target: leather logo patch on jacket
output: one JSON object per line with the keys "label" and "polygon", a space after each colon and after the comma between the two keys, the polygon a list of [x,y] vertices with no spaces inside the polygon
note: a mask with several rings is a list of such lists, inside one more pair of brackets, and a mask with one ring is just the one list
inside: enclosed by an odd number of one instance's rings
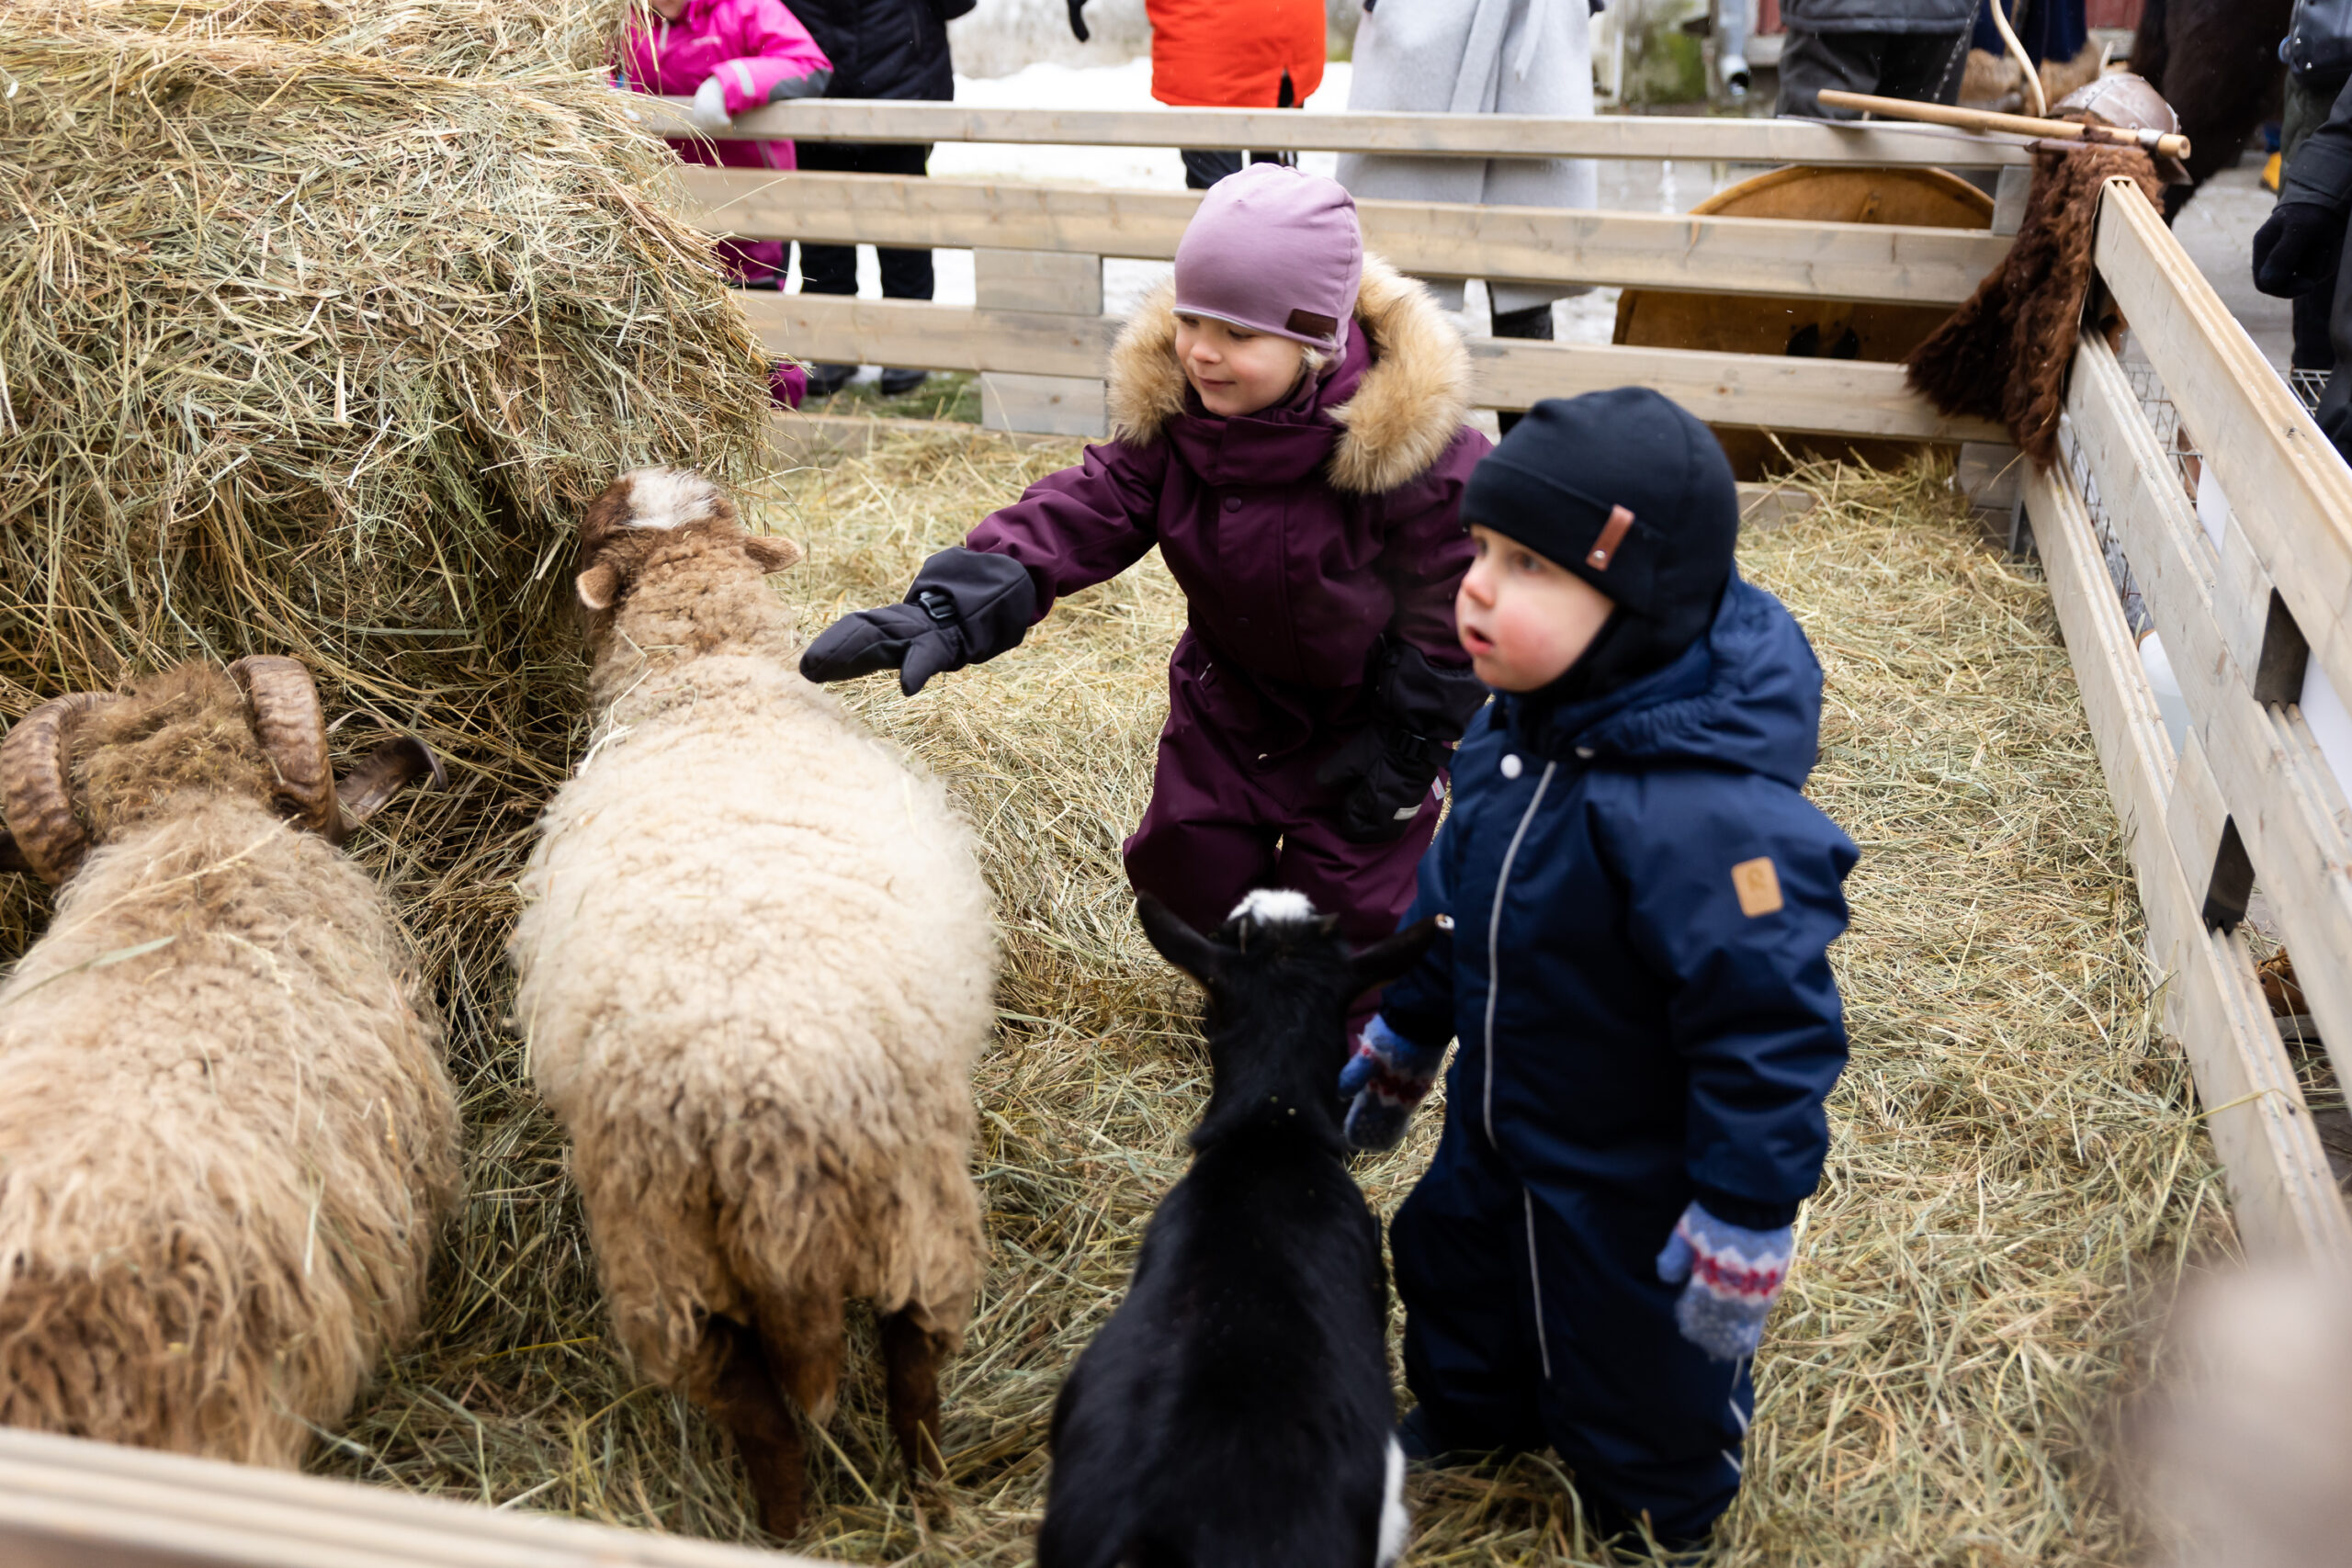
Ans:
{"label": "leather logo patch on jacket", "polygon": [[1746,917],[1756,918],[1780,911],[1783,907],[1783,898],[1774,864],[1770,857],[1758,857],[1734,865],[1731,874],[1741,910]]}

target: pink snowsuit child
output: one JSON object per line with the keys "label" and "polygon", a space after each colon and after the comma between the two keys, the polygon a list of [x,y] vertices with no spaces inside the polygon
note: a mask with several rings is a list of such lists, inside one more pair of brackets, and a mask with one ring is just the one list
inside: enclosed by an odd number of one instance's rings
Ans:
{"label": "pink snowsuit child", "polygon": [[[832,76],[832,63],[782,0],[685,0],[682,15],[673,19],[656,15],[649,28],[635,12],[622,45],[622,81],[631,90],[656,95],[695,97],[697,117],[710,122],[775,102],[823,95]],[[797,167],[791,141],[670,140],[670,144],[684,160],[700,164],[788,171]],[[743,286],[781,288],[787,265],[785,241],[726,241],[719,249]]]}

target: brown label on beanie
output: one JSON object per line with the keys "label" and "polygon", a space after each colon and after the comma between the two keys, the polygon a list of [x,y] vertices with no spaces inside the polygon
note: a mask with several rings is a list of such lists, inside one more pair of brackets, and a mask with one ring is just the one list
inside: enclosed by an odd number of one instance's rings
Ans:
{"label": "brown label on beanie", "polygon": [[1335,334],[1338,322],[1335,317],[1295,308],[1286,320],[1286,332],[1329,339]]}
{"label": "brown label on beanie", "polygon": [[1585,564],[1595,570],[1605,571],[1614,558],[1618,548],[1634,519],[1634,514],[1621,504],[1613,507],[1604,526],[1586,558]]}

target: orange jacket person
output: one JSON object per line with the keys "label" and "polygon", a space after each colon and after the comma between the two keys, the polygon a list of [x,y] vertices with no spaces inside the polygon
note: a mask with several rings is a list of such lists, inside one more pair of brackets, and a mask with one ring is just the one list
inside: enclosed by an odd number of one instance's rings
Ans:
{"label": "orange jacket person", "polygon": [[[1152,34],[1153,96],[1163,104],[1179,107],[1293,107],[1301,105],[1320,85],[1326,55],[1325,14],[1322,0],[1146,0]],[[1240,152],[1187,149],[1183,151],[1188,187],[1203,190],[1243,166]],[[1091,37],[1081,15],[1085,0],[1067,0],[1071,31],[1081,43]],[[1250,162],[1293,164],[1294,153],[1256,151]]]}

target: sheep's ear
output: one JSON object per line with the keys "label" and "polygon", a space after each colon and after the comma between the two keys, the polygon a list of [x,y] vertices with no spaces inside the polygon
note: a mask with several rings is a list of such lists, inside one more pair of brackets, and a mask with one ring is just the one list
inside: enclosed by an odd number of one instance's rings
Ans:
{"label": "sheep's ear", "polygon": [[588,609],[600,612],[611,608],[617,599],[622,584],[621,573],[616,566],[608,561],[601,561],[578,574],[575,584],[580,603]]}
{"label": "sheep's ear", "polygon": [[1137,913],[1148,939],[1163,958],[1207,987],[1218,965],[1220,948],[1149,894],[1137,893]]}
{"label": "sheep's ear", "polygon": [[745,547],[752,558],[763,573],[780,572],[797,563],[805,556],[802,547],[793,541],[780,536],[749,536],[744,539]]}
{"label": "sheep's ear", "polygon": [[343,818],[347,827],[357,828],[378,813],[408,784],[427,779],[435,791],[447,788],[446,773],[437,757],[422,740],[412,736],[402,736],[379,745],[336,785]]}
{"label": "sheep's ear", "polygon": [[31,874],[33,868],[23,855],[12,835],[4,828],[0,828],[0,874]]}
{"label": "sheep's ear", "polygon": [[1378,942],[1351,953],[1349,961],[1352,996],[1398,979],[1420,959],[1440,929],[1435,917],[1421,920]]}

